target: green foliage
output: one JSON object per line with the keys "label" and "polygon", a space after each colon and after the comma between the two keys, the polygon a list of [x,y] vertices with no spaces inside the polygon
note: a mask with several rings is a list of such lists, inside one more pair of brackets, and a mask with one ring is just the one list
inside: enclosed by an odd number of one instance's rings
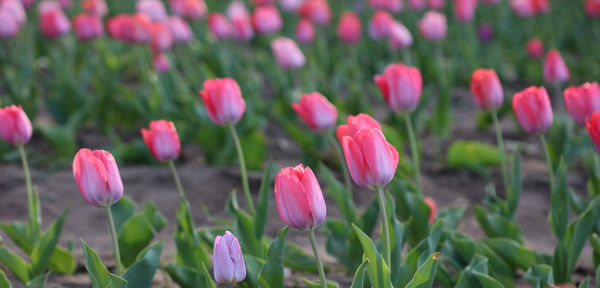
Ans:
{"label": "green foliage", "polygon": [[289,227],[286,226],[278,232],[277,237],[268,248],[267,253],[266,261],[260,272],[259,277],[260,287],[271,288],[284,288],[284,254],[285,240]]}
{"label": "green foliage", "polygon": [[453,142],[448,151],[446,157],[447,164],[453,167],[467,169],[487,175],[487,167],[492,166],[496,166],[500,164],[502,155],[500,151],[494,146],[476,141],[470,141],[458,140]]}
{"label": "green foliage", "polygon": [[366,234],[357,226],[353,224],[353,228],[363,248],[364,253],[363,257],[364,261],[368,261],[367,270],[367,274],[373,287],[378,288],[389,288],[393,287],[391,281],[391,277],[389,269],[384,260],[382,256],[377,250],[376,246],[372,241],[367,234]]}
{"label": "green foliage", "polygon": [[532,266],[528,269],[524,277],[532,284],[534,288],[545,288],[554,285],[554,280],[553,276],[552,267],[548,265],[544,264],[540,264]]}
{"label": "green foliage", "polygon": [[490,288],[504,288],[504,285],[488,275],[488,259],[480,255],[476,255],[465,269],[459,274],[456,287],[459,288],[483,287]]}
{"label": "green foliage", "polygon": [[138,255],[152,240],[161,229],[166,226],[167,222],[164,217],[153,203],[147,202],[144,206],[143,210],[135,214],[122,223],[117,230],[119,246],[121,249],[121,260],[125,267],[129,267],[135,262]]}
{"label": "green foliage", "polygon": [[134,264],[127,269],[123,275],[123,277],[127,282],[127,288],[147,288],[151,287],[152,281],[160,263],[162,250],[164,243],[162,241],[152,246],[151,246],[140,252]]}
{"label": "green foliage", "polygon": [[82,240],[81,242],[83,247],[85,258],[85,266],[90,276],[91,283],[94,288],[127,288],[127,280],[124,279],[117,275],[109,273],[109,272],[105,266],[100,260],[96,252],[91,248]]}

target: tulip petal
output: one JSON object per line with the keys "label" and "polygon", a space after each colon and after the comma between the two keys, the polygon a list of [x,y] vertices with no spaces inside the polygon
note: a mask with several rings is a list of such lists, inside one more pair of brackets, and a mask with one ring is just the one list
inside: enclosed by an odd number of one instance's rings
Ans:
{"label": "tulip petal", "polygon": [[298,229],[305,229],[310,225],[311,215],[308,196],[304,187],[296,175],[292,175],[292,171],[286,171],[286,169],[292,170],[292,168],[286,168],[281,171],[276,178],[275,189],[275,195],[278,213],[279,213],[280,217],[286,224]]}
{"label": "tulip petal", "polygon": [[306,167],[302,181],[307,193],[310,206],[310,210],[313,221],[315,227],[319,226],[322,223],[326,216],[327,211],[326,206],[321,189],[313,172],[310,168]]}
{"label": "tulip petal", "polygon": [[359,146],[353,138],[348,136],[344,136],[342,140],[342,145],[347,164],[351,175],[355,183],[359,186],[363,188],[368,188],[369,183],[371,183],[370,178],[366,170],[367,164],[364,158],[361,150]]}
{"label": "tulip petal", "polygon": [[394,174],[396,169],[394,162],[393,156],[391,156],[388,150],[388,144],[381,131],[374,129],[370,129],[366,130],[363,130],[358,133],[355,138],[360,146],[365,160],[368,166],[369,176],[376,179],[376,183],[380,186],[384,186],[390,181]]}
{"label": "tulip petal", "polygon": [[99,206],[103,203],[108,202],[105,198],[108,193],[106,184],[107,174],[103,164],[99,159],[95,157],[92,151],[88,149],[81,149],[75,156],[73,163],[73,172],[81,194],[89,203],[95,206]]}
{"label": "tulip petal", "polygon": [[231,283],[233,279],[234,275],[234,265],[232,260],[230,256],[229,248],[226,239],[221,236],[217,236],[214,243],[213,256],[213,262],[214,276],[216,281],[220,283]]}

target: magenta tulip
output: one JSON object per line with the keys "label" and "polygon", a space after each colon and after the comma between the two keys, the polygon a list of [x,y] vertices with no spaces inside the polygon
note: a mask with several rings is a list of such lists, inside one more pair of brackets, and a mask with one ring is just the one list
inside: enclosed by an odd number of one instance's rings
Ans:
{"label": "magenta tulip", "polygon": [[361,38],[362,30],[362,26],[361,21],[357,14],[353,12],[347,11],[341,15],[337,28],[337,33],[338,37],[343,43],[348,44],[354,44],[358,42]]}
{"label": "magenta tulip", "polygon": [[181,147],[178,134],[174,125],[173,122],[162,120],[157,121],[152,121],[149,126],[150,129],[141,129],[141,133],[146,144],[153,157],[162,162],[174,160],[179,157]]}
{"label": "magenta tulip", "polygon": [[337,117],[338,113],[336,107],[329,102],[321,93],[317,92],[303,95],[300,99],[299,103],[293,103],[292,107],[295,111],[314,132],[321,132],[329,130],[334,127],[337,121]]}
{"label": "magenta tulip", "polygon": [[102,20],[99,15],[91,14],[87,14],[83,13],[74,17],[72,21],[75,34],[79,40],[86,41],[100,37],[104,33]]}
{"label": "magenta tulip", "polygon": [[315,24],[320,26],[324,26],[328,25],[331,21],[332,16],[331,11],[329,4],[326,0],[305,0],[301,5],[298,10],[301,17],[306,18],[313,22]]}
{"label": "magenta tulip", "polygon": [[368,24],[368,33],[371,38],[375,40],[382,39],[388,37],[391,27],[395,21],[391,15],[387,12],[383,11],[376,11],[373,15]]}
{"label": "magenta tulip", "polygon": [[233,33],[233,29],[232,25],[229,21],[224,15],[219,13],[214,12],[209,14],[208,19],[208,23],[210,32],[215,38],[220,39],[230,38]]}
{"label": "magenta tulip", "polygon": [[96,15],[101,17],[105,16],[108,12],[108,8],[106,4],[105,0],[83,0],[81,3],[81,8],[85,11],[90,14]]}
{"label": "magenta tulip", "polygon": [[546,132],[552,124],[553,120],[553,113],[549,98],[545,88],[532,86],[520,92],[516,93],[513,97],[513,108],[517,119],[523,129],[529,133],[535,133]]}
{"label": "magenta tulip", "polygon": [[475,13],[476,7],[477,9],[478,0],[454,0],[454,13],[456,18],[461,22],[469,22],[473,20]]}
{"label": "magenta tulip", "polygon": [[417,107],[422,91],[422,77],[420,71],[415,67],[406,66],[402,63],[387,65],[383,74],[374,76],[374,83],[379,87],[385,101],[391,109],[397,112],[412,112]]}
{"label": "magenta tulip", "polygon": [[253,26],[255,30],[258,34],[264,35],[274,33],[282,29],[283,25],[283,21],[280,14],[278,10],[275,6],[260,6],[255,9],[252,15],[251,20]]}
{"label": "magenta tulip", "polygon": [[31,139],[32,133],[32,125],[29,119],[23,110],[21,106],[11,105],[0,109],[0,135],[3,140],[8,143],[15,146],[27,143]]}
{"label": "magenta tulip", "polygon": [[58,9],[51,9],[41,14],[39,22],[40,29],[42,33],[46,38],[53,39],[64,35],[68,33],[71,29],[71,25],[69,20],[62,10]]}
{"label": "magenta tulip", "polygon": [[314,26],[310,20],[306,19],[300,19],[296,27],[296,38],[299,43],[308,44],[313,42],[315,38],[315,30]]}
{"label": "magenta tulip", "polygon": [[240,245],[237,238],[230,232],[226,231],[223,236],[217,235],[214,242],[213,257],[213,261],[214,275],[216,282],[224,284],[229,284],[241,282],[246,278],[246,268]]}
{"label": "magenta tulip", "polygon": [[156,53],[153,55],[153,59],[154,69],[158,72],[165,72],[169,70],[170,68],[170,62],[167,56],[163,53]]}
{"label": "magenta tulip", "polygon": [[118,201],[123,196],[123,185],[116,162],[112,155],[108,152],[103,150],[91,150],[83,148],[79,150],[74,159],[73,164],[73,172],[81,194],[91,205],[99,207],[107,207]]}
{"label": "magenta tulip", "polygon": [[223,126],[235,123],[242,117],[246,107],[245,102],[242,97],[240,87],[234,79],[230,78],[224,78],[220,79],[216,79],[206,80],[204,83],[204,90],[199,92],[204,102],[209,118],[217,125]]}
{"label": "magenta tulip", "polygon": [[491,69],[484,69],[480,68],[473,72],[470,85],[470,89],[473,100],[479,108],[484,110],[497,109],[502,105],[504,97],[502,85],[495,71]]}
{"label": "magenta tulip", "polygon": [[527,42],[526,46],[527,54],[533,59],[539,59],[543,56],[544,52],[544,45],[542,41],[538,38],[532,38]]}
{"label": "magenta tulip", "polygon": [[585,119],[594,112],[600,110],[600,85],[596,82],[589,83],[589,82],[579,86],[572,86],[566,89],[563,94],[567,110],[576,123],[580,125],[585,125]]}

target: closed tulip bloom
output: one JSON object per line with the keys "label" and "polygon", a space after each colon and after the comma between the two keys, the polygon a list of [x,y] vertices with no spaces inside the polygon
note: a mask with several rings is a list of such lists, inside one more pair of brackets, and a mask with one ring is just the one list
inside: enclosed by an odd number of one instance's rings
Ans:
{"label": "closed tulip bloom", "polygon": [[123,185],[116,162],[112,155],[108,152],[103,150],[92,150],[83,148],[79,150],[74,159],[73,164],[73,172],[81,194],[91,205],[98,207],[105,207],[110,206],[121,198],[123,194]]}
{"label": "closed tulip bloom", "polygon": [[413,38],[409,30],[402,23],[395,21],[390,28],[388,39],[390,47],[397,50],[402,50],[412,46],[413,42]]}
{"label": "closed tulip bloom", "polygon": [[18,0],[4,0],[0,2],[0,12],[5,11],[5,17],[10,17],[17,22],[18,26],[25,24],[27,20],[27,16],[23,4]]}
{"label": "closed tulip bloom", "polygon": [[387,65],[383,74],[374,76],[374,82],[379,88],[387,104],[393,111],[400,112],[412,112],[417,107],[422,91],[422,77],[420,71],[415,67],[406,66],[402,63]]}
{"label": "closed tulip bloom", "polygon": [[487,43],[494,39],[494,32],[493,27],[491,24],[487,23],[482,23],[478,28],[477,32],[479,40],[483,43]]}
{"label": "closed tulip bloom", "polygon": [[0,137],[6,142],[12,145],[21,145],[29,142],[32,135],[32,126],[30,121],[21,106],[11,105],[0,109]]}
{"label": "closed tulip bloom", "polygon": [[600,111],[597,111],[593,113],[593,114],[586,118],[586,122],[585,123],[586,127],[591,139],[592,139],[598,151],[600,151]]}
{"label": "closed tulip bloom", "polygon": [[66,10],[70,9],[72,5],[72,1],[70,0],[58,0],[60,4],[62,9],[66,9]]}
{"label": "closed tulip bloom", "polygon": [[314,132],[321,132],[329,130],[336,125],[338,113],[336,107],[332,104],[319,92],[314,92],[312,93],[303,95],[298,103],[293,103],[292,108]]}
{"label": "closed tulip bloom", "polygon": [[533,86],[517,93],[513,97],[513,109],[517,119],[523,129],[528,133],[533,133],[546,132],[552,124],[553,120],[553,114],[550,102],[546,89],[543,87],[538,88],[538,87]]}
{"label": "closed tulip bloom", "polygon": [[40,15],[39,25],[42,33],[46,38],[53,39],[64,35],[68,33],[71,29],[71,25],[69,20],[66,16],[62,11],[63,10],[54,9],[46,12]]}
{"label": "closed tulip bloom", "polygon": [[81,3],[81,8],[85,11],[90,14],[97,15],[101,17],[105,16],[108,12],[108,8],[105,1],[103,0],[83,0]]}
{"label": "closed tulip bloom", "polygon": [[72,21],[73,23],[74,32],[78,39],[85,41],[97,38],[103,35],[104,32],[103,27],[102,19],[98,15],[82,13],[74,17]]}
{"label": "closed tulip bloom", "polygon": [[362,30],[362,26],[361,21],[357,14],[353,12],[347,11],[341,15],[337,28],[337,34],[342,42],[349,45],[357,43],[361,38]]}
{"label": "closed tulip bloom", "polygon": [[213,36],[218,39],[223,39],[230,38],[233,33],[233,28],[231,24],[227,18],[223,15],[217,12],[209,13],[208,20],[209,28]]}
{"label": "closed tulip bloom", "polygon": [[347,117],[347,124],[339,125],[336,131],[336,136],[341,144],[344,136],[354,137],[359,130],[373,128],[381,131],[382,129],[380,124],[368,114],[361,113],[353,117],[352,115]]}
{"label": "closed tulip bloom", "polygon": [[176,15],[183,17],[187,19],[200,19],[206,16],[207,10],[206,3],[202,0],[170,0],[169,4],[172,12]]}
{"label": "closed tulip bloom", "polygon": [[563,93],[564,98],[567,110],[576,123],[583,126],[585,123],[585,119],[594,112],[600,110],[600,85],[596,82],[589,83],[589,82],[579,86],[572,86],[566,89]]}
{"label": "closed tulip bloom", "polygon": [[15,18],[14,17],[12,13],[5,9],[0,9],[0,38],[11,38],[17,35],[19,31],[19,24]]}
{"label": "closed tulip bloom", "polygon": [[250,40],[254,37],[254,32],[250,18],[251,17],[237,17],[232,20],[233,28],[233,35],[236,40],[240,42],[246,42]]}
{"label": "closed tulip bloom", "polygon": [[174,160],[179,156],[181,148],[179,137],[173,122],[162,120],[152,121],[149,126],[150,129],[141,129],[141,133],[148,148],[154,158],[161,162]]}
{"label": "closed tulip bloom", "polygon": [[408,5],[411,10],[419,11],[424,9],[426,6],[427,5],[426,0],[408,0]]}
{"label": "closed tulip bloom", "polygon": [[454,13],[457,19],[461,22],[469,22],[473,20],[477,6],[478,3],[477,0],[454,0]]}
{"label": "closed tulip bloom", "polygon": [[435,220],[437,212],[437,205],[433,198],[426,196],[428,197],[424,197],[424,200],[425,202],[428,206],[430,210],[429,221],[431,223],[433,223]]}
{"label": "closed tulip bloom", "polygon": [[227,230],[223,236],[217,235],[214,242],[213,257],[214,276],[217,283],[227,284],[237,283],[244,280],[246,276],[246,269],[243,256],[240,245],[237,238],[230,232]]}
{"label": "closed tulip bloom", "polygon": [[167,13],[165,8],[163,4],[160,0],[138,0],[136,4],[136,11],[143,14],[147,15],[152,21],[164,21],[167,17]]}
{"label": "closed tulip bloom", "polygon": [[424,16],[418,23],[418,27],[421,34],[426,40],[435,42],[443,40],[445,38],[447,30],[447,23],[446,16],[437,12],[433,11],[428,11]]}
{"label": "closed tulip bloom", "polygon": [[504,96],[502,85],[495,71],[491,69],[486,69],[480,68],[473,72],[470,85],[470,89],[472,97],[475,103],[479,108],[484,110],[497,109],[502,105]]}
{"label": "closed tulip bloom", "polygon": [[152,23],[148,17],[144,14],[129,15],[121,14],[108,20],[107,25],[108,34],[115,39],[128,43],[144,44],[149,42],[150,36],[149,28]]}
{"label": "closed tulip bloom", "polygon": [[315,38],[315,30],[314,26],[310,20],[306,19],[300,19],[296,27],[296,38],[299,43],[307,44],[313,42]]}
{"label": "closed tulip bloom", "polygon": [[382,11],[376,11],[373,15],[368,24],[368,32],[370,37],[375,40],[386,38],[389,34],[391,27],[395,22],[392,16],[388,12]]}
{"label": "closed tulip bloom", "polygon": [[527,42],[526,47],[527,53],[531,58],[535,59],[539,59],[543,56],[544,52],[544,45],[542,41],[538,38],[533,38]]}
{"label": "closed tulip bloom", "polygon": [[301,164],[295,167],[289,167],[281,169],[276,178],[275,185],[275,197],[278,214],[283,222],[287,225],[300,230],[311,230],[317,227],[322,223],[326,216],[326,206],[319,183],[311,169]]}
{"label": "closed tulip bloom", "polygon": [[233,1],[227,6],[226,13],[227,17],[232,20],[238,18],[245,18],[250,17],[250,15],[246,7],[243,2],[239,1],[235,0],[237,1]]}
{"label": "closed tulip bloom", "polygon": [[279,31],[283,26],[283,21],[279,12],[275,6],[260,6],[255,9],[252,15],[251,20],[254,28],[257,33],[263,35],[273,33]]}
{"label": "closed tulip bloom", "polygon": [[510,6],[514,13],[522,17],[530,17],[536,14],[536,8],[535,4],[533,0],[511,0],[510,2]]}
{"label": "closed tulip bloom", "polygon": [[271,47],[276,60],[279,66],[283,69],[293,69],[302,67],[305,63],[306,59],[304,55],[300,49],[294,41],[288,38],[284,37],[279,37],[271,41]]}
{"label": "closed tulip bloom", "polygon": [[445,0],[428,0],[428,4],[430,9],[436,10],[440,10],[444,9],[445,5]]}
{"label": "closed tulip bloom", "polygon": [[150,46],[153,52],[158,52],[165,51],[171,48],[173,41],[173,37],[171,33],[170,28],[166,22],[154,22],[149,26],[150,38]]}
{"label": "closed tulip bloom", "polygon": [[176,16],[170,16],[166,22],[172,36],[174,42],[181,43],[189,42],[193,37],[193,33],[190,27],[187,22],[180,18]]}
{"label": "closed tulip bloom", "polygon": [[217,125],[222,126],[235,123],[242,117],[246,107],[245,102],[242,97],[240,87],[234,79],[230,78],[223,78],[221,79],[216,79],[206,80],[204,83],[204,90],[200,91],[200,95],[205,105],[209,118]]}
{"label": "closed tulip bloom", "polygon": [[363,188],[375,189],[386,186],[392,179],[395,173],[398,164],[399,156],[397,151],[392,145],[388,143],[380,130],[373,128],[368,129],[363,129],[357,132],[353,137],[345,136],[342,139],[342,145],[347,164],[352,178],[357,185]]}
{"label": "closed tulip bloom", "polygon": [[586,0],[584,3],[584,9],[586,13],[589,17],[596,18],[600,17],[600,1],[596,0]]}
{"label": "closed tulip bloom", "polygon": [[570,75],[569,70],[565,62],[560,53],[556,50],[550,50],[547,54],[543,66],[543,73],[545,82],[550,83],[564,83],[569,79]]}
{"label": "closed tulip bloom", "polygon": [[402,0],[369,0],[369,3],[372,8],[376,10],[383,10],[387,11],[391,13],[397,13],[403,10],[403,4]]}
{"label": "closed tulip bloom", "polygon": [[550,7],[550,2],[547,0],[531,0],[534,2],[534,6],[537,14],[543,14],[549,11]]}
{"label": "closed tulip bloom", "polygon": [[20,0],[21,1],[25,8],[28,8],[32,6],[35,0]]}
{"label": "closed tulip bloom", "polygon": [[153,56],[153,61],[154,69],[159,72],[165,72],[169,70],[170,68],[170,62],[167,56],[163,53],[155,53]]}
{"label": "closed tulip bloom", "polygon": [[329,5],[326,0],[305,0],[299,8],[299,12],[301,16],[310,20],[315,24],[320,26],[324,26],[328,25],[331,21],[332,16],[331,15],[331,10]]}
{"label": "closed tulip bloom", "polygon": [[296,12],[302,4],[305,1],[303,0],[280,0],[280,5],[283,10],[289,12]]}
{"label": "closed tulip bloom", "polygon": [[55,0],[44,0],[39,3],[37,7],[37,12],[40,16],[45,13],[51,10],[62,10],[62,8],[59,2]]}

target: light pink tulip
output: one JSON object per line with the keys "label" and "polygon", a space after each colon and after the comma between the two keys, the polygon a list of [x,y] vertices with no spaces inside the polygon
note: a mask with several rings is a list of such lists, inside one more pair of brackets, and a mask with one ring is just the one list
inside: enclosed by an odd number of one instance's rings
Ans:
{"label": "light pink tulip", "polygon": [[74,159],[73,164],[73,172],[81,194],[91,205],[99,207],[107,207],[118,201],[123,196],[123,185],[116,162],[112,155],[108,152],[103,150],[91,150],[83,148],[79,150]]}
{"label": "light pink tulip", "polygon": [[222,126],[235,123],[242,117],[246,107],[245,102],[242,97],[240,87],[234,79],[230,78],[224,78],[220,79],[212,79],[204,81],[204,90],[199,92],[204,102],[209,118],[217,125]]}
{"label": "light pink tulip", "polygon": [[298,103],[293,103],[292,107],[294,110],[314,132],[323,132],[331,129],[336,125],[338,112],[335,106],[328,101],[321,93],[317,92],[303,95]]}
{"label": "light pink tulip", "polygon": [[412,36],[409,30],[400,22],[395,21],[390,27],[388,38],[389,45],[394,49],[398,50],[402,50],[412,46],[413,42]]}
{"label": "light pink tulip", "polygon": [[424,16],[418,23],[418,27],[421,34],[426,40],[430,41],[435,42],[443,40],[446,36],[447,28],[447,23],[446,16],[437,12],[433,11],[428,11]]}
{"label": "light pink tulip", "polygon": [[170,0],[170,7],[173,14],[183,17],[187,19],[200,19],[205,17],[208,10],[204,1],[202,0]]}
{"label": "light pink tulip", "polygon": [[27,143],[31,139],[32,133],[32,125],[29,119],[23,110],[21,106],[11,105],[0,109],[0,137],[6,142],[12,145],[21,145]]}
{"label": "light pink tulip", "polygon": [[567,81],[570,77],[569,70],[564,60],[559,51],[555,50],[550,50],[547,54],[543,66],[543,74],[545,82],[550,83],[563,83]]}
{"label": "light pink tulip", "polygon": [[280,14],[278,10],[275,6],[260,6],[255,9],[252,15],[251,19],[254,29],[257,33],[262,35],[274,33],[280,30],[283,26],[283,21]]}
{"label": "light pink tulip", "polygon": [[224,284],[229,284],[241,282],[246,278],[246,268],[240,245],[237,238],[230,232],[227,230],[223,236],[218,235],[215,239],[213,253],[213,261],[214,275],[216,282]]}
{"label": "light pink tulip", "polygon": [[306,59],[304,55],[300,49],[294,41],[288,38],[284,37],[278,37],[271,41],[271,47],[276,60],[279,66],[283,69],[293,69],[302,67],[305,63]]}
{"label": "light pink tulip", "polygon": [[138,0],[136,4],[136,8],[137,12],[147,15],[152,21],[164,21],[167,17],[167,13],[165,8],[163,4],[160,0]]}
{"label": "light pink tulip", "polygon": [[171,33],[174,42],[179,43],[185,43],[190,41],[193,37],[193,33],[190,27],[187,22],[180,18],[176,16],[170,16],[166,22],[167,25]]}
{"label": "light pink tulip", "polygon": [[402,113],[407,112],[412,112],[417,106],[421,97],[423,81],[420,71],[415,67],[406,66],[402,63],[395,64],[387,65],[383,74],[374,76],[374,82],[379,88],[388,106],[394,111]]}
{"label": "light pink tulip", "polygon": [[14,17],[12,13],[5,9],[0,9],[0,38],[11,38],[17,35],[19,31],[19,23]]}

